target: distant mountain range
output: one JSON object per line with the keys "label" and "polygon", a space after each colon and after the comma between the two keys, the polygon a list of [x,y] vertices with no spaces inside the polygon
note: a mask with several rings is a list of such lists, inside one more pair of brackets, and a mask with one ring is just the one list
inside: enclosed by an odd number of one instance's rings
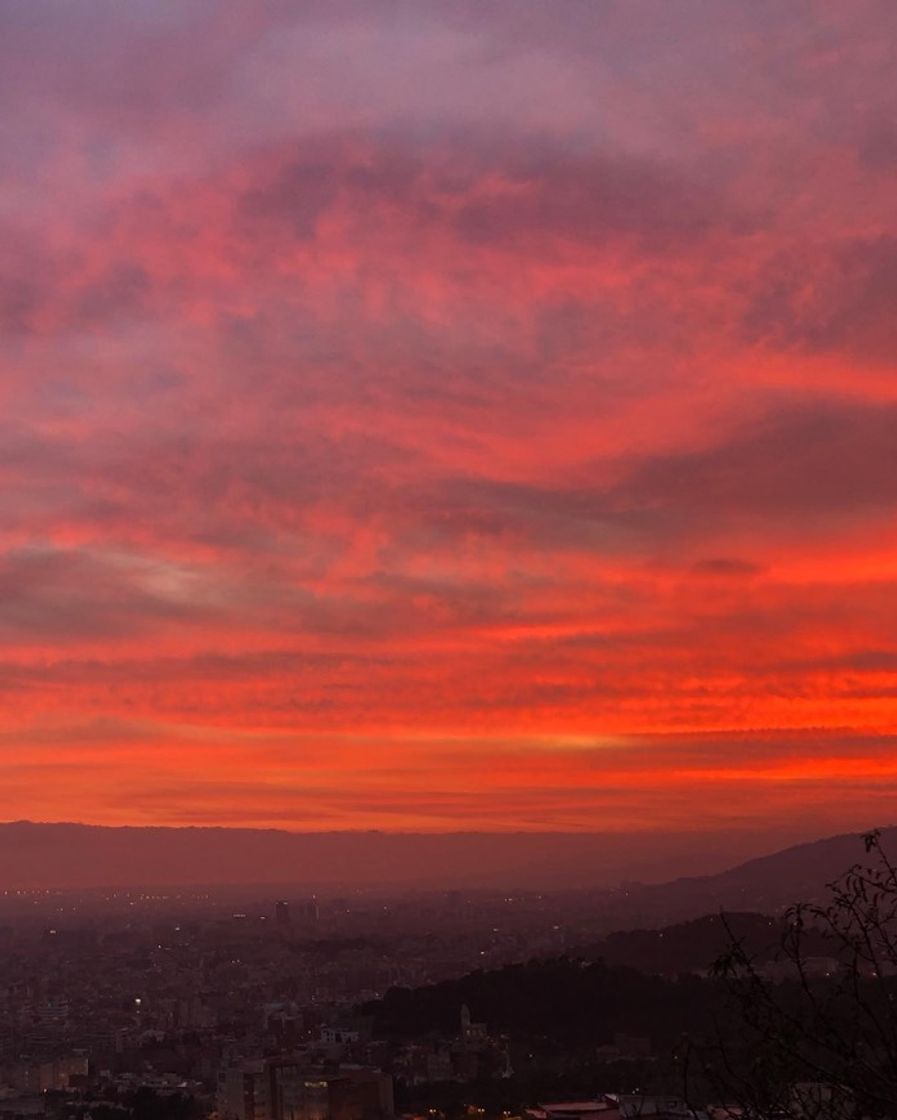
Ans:
{"label": "distant mountain range", "polygon": [[296,834],[285,830],[207,827],[102,827],[79,824],[18,822],[0,824],[0,888],[256,884],[293,884],[314,887],[546,888],[606,887],[627,879],[661,883],[676,875],[719,870],[757,849],[757,833],[729,833],[724,836],[588,833],[498,833],[464,832],[439,834],[344,831]]}
{"label": "distant mountain range", "polygon": [[[857,863],[868,861],[861,834],[845,834],[793,846],[763,857],[753,859],[714,875],[678,879],[664,884],[641,886],[628,893],[626,914],[638,911],[650,920],[660,916],[667,921],[686,920],[697,916],[720,911],[753,911],[772,915],[798,901],[813,902],[827,897],[827,885]],[[897,855],[897,825],[880,829],[883,846],[886,851]]]}
{"label": "distant mountain range", "polygon": [[[22,821],[0,824],[0,889],[47,887],[74,888],[159,885],[294,884],[313,889],[359,887],[598,889],[638,875],[654,879],[655,885],[635,885],[609,892],[601,904],[630,921],[678,921],[723,909],[774,912],[796,899],[810,898],[865,853],[858,833],[796,845],[714,874],[672,879],[679,871],[707,867],[711,848],[718,860],[749,845],[750,837],[721,838],[636,835],[549,833],[498,833],[407,834],[376,832],[291,833],[279,830],[208,828],[103,827],[69,823],[49,824]],[[897,852],[897,826],[884,830],[885,844]]]}

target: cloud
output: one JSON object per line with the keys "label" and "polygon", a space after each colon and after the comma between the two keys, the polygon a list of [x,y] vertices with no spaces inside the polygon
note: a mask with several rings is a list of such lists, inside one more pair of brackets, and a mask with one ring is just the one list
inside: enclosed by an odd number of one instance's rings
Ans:
{"label": "cloud", "polygon": [[759,574],[762,570],[758,565],[748,561],[733,557],[714,557],[697,561],[692,568],[694,572],[702,576],[730,578],[740,578],[749,577]]}
{"label": "cloud", "polygon": [[619,488],[618,499],[630,506],[654,508],[693,519],[721,517],[727,520],[741,516],[827,518],[838,519],[889,510],[897,500],[897,476],[893,470],[897,412],[892,404],[859,404],[848,400],[812,399],[770,412],[736,432],[726,441],[704,450],[660,457],[637,466]]}
{"label": "cloud", "polygon": [[0,506],[0,688],[12,711],[4,742],[23,747],[15,786],[22,809],[60,804],[40,779],[50,765],[85,768],[77,802],[104,819],[175,819],[420,823],[590,828],[596,816],[680,826],[708,803],[721,822],[841,821],[848,766],[859,759],[856,797],[893,788],[881,745],[893,731],[895,397],[892,368],[896,228],[889,180],[893,9],[874,2],[793,11],[766,2],[687,10],[659,2],[571,4],[564,21],[545,3],[159,3],[56,5],[38,0],[0,13],[0,148],[7,172],[0,198]]}
{"label": "cloud", "polygon": [[769,263],[760,275],[757,295],[744,320],[748,334],[771,346],[790,347],[812,353],[842,353],[870,363],[892,366],[896,340],[893,311],[897,294],[897,237],[882,233],[875,237],[859,237],[803,252],[793,251]]}

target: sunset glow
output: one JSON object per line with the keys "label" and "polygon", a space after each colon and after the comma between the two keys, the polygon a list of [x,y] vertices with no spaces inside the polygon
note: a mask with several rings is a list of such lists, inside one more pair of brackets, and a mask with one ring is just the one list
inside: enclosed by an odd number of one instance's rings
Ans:
{"label": "sunset glow", "polygon": [[4,817],[101,823],[268,825],[298,829],[726,830],[813,836],[889,822],[897,815],[897,57],[897,6],[887,2],[811,3],[540,0],[271,0],[30,0],[0,8],[0,404],[0,694]]}

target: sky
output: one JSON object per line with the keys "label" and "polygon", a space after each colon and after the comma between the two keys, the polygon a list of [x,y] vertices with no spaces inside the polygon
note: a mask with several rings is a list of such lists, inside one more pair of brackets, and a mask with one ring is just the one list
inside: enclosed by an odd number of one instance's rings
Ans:
{"label": "sky", "polygon": [[818,836],[897,820],[897,80],[897,7],[889,0],[268,0],[0,0],[0,775],[6,819],[331,829],[584,831]]}

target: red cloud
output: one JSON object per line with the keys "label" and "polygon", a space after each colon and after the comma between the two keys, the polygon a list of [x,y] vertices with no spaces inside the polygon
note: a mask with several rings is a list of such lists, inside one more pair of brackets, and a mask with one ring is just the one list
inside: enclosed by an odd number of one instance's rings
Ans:
{"label": "red cloud", "polygon": [[[488,5],[316,4],[142,9],[61,9],[41,1],[1,18],[0,83],[10,102],[0,140],[13,172],[0,209],[0,399],[0,681],[10,758],[0,768],[18,815],[102,820],[276,822],[312,827],[561,828],[706,827],[863,827],[897,791],[892,752],[895,675],[895,391],[891,366],[895,239],[886,115],[893,75],[880,47],[891,6],[820,7],[811,23],[765,6],[700,21],[665,4],[580,6],[563,27],[538,2],[514,4],[514,20]],[[846,809],[845,787],[869,813]]]}

